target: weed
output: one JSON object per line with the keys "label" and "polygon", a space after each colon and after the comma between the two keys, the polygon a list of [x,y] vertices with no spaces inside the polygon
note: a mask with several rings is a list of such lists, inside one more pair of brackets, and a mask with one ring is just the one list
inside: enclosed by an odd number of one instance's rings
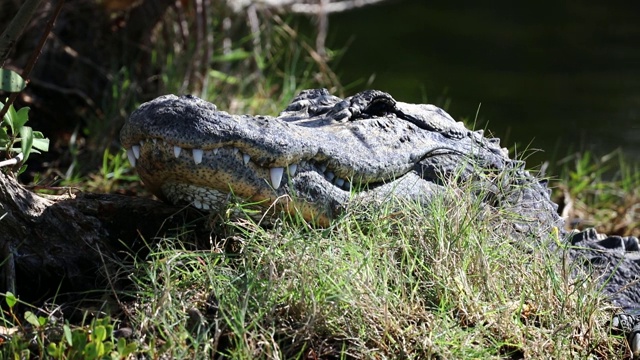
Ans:
{"label": "weed", "polygon": [[559,163],[563,168],[562,174],[555,193],[555,198],[560,205],[563,216],[571,227],[596,227],[600,233],[615,234],[626,236],[631,235],[640,236],[640,173],[636,167],[628,163],[620,151],[616,151],[598,158],[589,152],[578,153],[561,159]]}
{"label": "weed", "polygon": [[[16,111],[13,105],[9,105],[0,126],[0,148],[5,152],[7,157],[12,157],[17,153],[20,157],[0,162],[0,167],[8,165],[22,164],[29,158],[30,153],[41,153],[38,151],[48,151],[49,141],[41,132],[35,131],[30,127],[25,125],[28,120],[29,107],[25,107]],[[22,165],[18,170],[18,174],[24,172],[26,165]],[[19,142],[20,147],[13,147]]]}

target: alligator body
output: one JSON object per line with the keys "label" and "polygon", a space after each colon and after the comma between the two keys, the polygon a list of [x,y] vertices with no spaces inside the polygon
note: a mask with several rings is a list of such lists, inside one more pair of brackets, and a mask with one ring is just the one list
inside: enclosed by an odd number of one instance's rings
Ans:
{"label": "alligator body", "polygon": [[[510,159],[507,150],[500,147],[499,139],[485,137],[482,131],[471,131],[436,106],[398,102],[385,92],[371,90],[343,99],[331,95],[325,90],[305,90],[278,117],[233,115],[217,110],[215,105],[191,96],[163,96],[144,104],[131,115],[121,132],[121,141],[144,183],[152,193],[169,202],[191,204],[201,209],[214,211],[223,209],[232,197],[258,204],[265,209],[277,209],[299,213],[308,220],[324,226],[353,202],[376,204],[392,196],[425,203],[445,187],[448,179],[471,180],[478,183],[478,193],[487,205],[496,206],[515,214],[512,231],[528,236],[547,236],[552,228],[563,229],[563,222],[557,213],[557,205],[551,201],[545,181],[540,181],[525,170],[523,162]],[[633,283],[640,271],[638,238],[605,237],[590,230],[573,236],[571,241],[584,249],[569,254],[601,268],[611,277],[605,288],[614,303],[627,311],[615,320],[615,324],[627,331],[634,352],[640,350],[639,322],[633,314],[640,306],[640,288]]]}
{"label": "alligator body", "polygon": [[[156,195],[173,203],[191,203],[202,209],[218,209],[226,204],[231,194],[248,202],[260,202],[266,209],[276,202],[279,207],[302,213],[305,219],[325,225],[351,202],[365,202],[386,198],[390,193],[410,199],[427,199],[442,187],[442,177],[466,177],[479,175],[479,167],[494,173],[513,172],[512,183],[530,184],[532,178],[524,169],[524,162],[509,160],[506,149],[500,148],[498,139],[486,139],[480,131],[470,131],[442,110],[432,105],[418,105],[396,102],[387,94],[377,91],[368,91],[344,100],[330,95],[324,90],[308,90],[299,95],[277,118],[262,116],[235,116],[217,110],[215,105],[194,97],[164,96],[143,105],[133,113],[121,133],[121,139],[146,186]],[[532,186],[526,187],[497,199],[519,209],[538,229],[542,223],[553,226],[561,223],[544,185],[536,183]],[[501,188],[485,176],[485,185]]]}

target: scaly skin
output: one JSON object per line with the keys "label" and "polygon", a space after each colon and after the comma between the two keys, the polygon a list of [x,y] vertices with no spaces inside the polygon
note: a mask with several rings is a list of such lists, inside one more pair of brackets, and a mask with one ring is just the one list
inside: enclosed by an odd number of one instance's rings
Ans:
{"label": "scaly skin", "polygon": [[[498,139],[486,139],[481,131],[473,132],[453,120],[446,112],[432,105],[419,105],[397,102],[387,94],[377,91],[368,91],[344,100],[330,95],[324,90],[308,90],[299,95],[279,117],[230,115],[216,109],[215,105],[193,97],[164,96],[143,105],[133,113],[121,132],[121,139],[146,186],[160,198],[176,203],[186,202],[205,209],[221,209],[228,201],[229,194],[246,201],[262,203],[268,209],[278,198],[278,205],[290,211],[300,212],[308,220],[326,224],[351,202],[367,202],[373,199],[383,199],[392,193],[410,199],[426,198],[442,187],[442,178],[456,176],[463,178],[482,176],[479,182],[489,191],[495,192],[494,200],[514,209],[522,216],[521,229],[552,227],[560,224],[555,205],[549,199],[547,188],[523,169],[524,163],[509,159],[506,150],[500,148]],[[507,172],[511,174],[507,182],[493,175]]]}
{"label": "scaly skin", "polygon": [[[563,229],[563,222],[556,212],[557,206],[550,200],[546,182],[537,180],[524,169],[524,163],[510,159],[506,150],[499,147],[499,139],[484,138],[482,131],[470,131],[436,106],[397,102],[388,94],[378,91],[367,91],[345,99],[332,96],[325,90],[305,90],[278,117],[233,115],[217,110],[215,105],[194,97],[163,96],[144,104],[131,115],[121,132],[121,141],[146,186],[154,194],[173,203],[189,203],[201,209],[217,211],[224,208],[232,197],[259,204],[265,209],[280,209],[301,214],[308,220],[325,226],[351,203],[380,203],[392,196],[427,203],[433,194],[443,190],[450,179],[470,180],[477,184],[478,193],[487,205],[499,207],[514,215],[512,232],[531,237],[548,236],[552,228]],[[571,242],[583,248],[569,250],[569,256],[601,267],[602,273],[613,274],[604,291],[627,312],[614,319],[614,324],[628,332],[633,351],[640,351],[640,321],[632,315],[640,306],[640,289],[633,282],[640,268],[638,239],[601,236],[590,230],[574,235]]]}

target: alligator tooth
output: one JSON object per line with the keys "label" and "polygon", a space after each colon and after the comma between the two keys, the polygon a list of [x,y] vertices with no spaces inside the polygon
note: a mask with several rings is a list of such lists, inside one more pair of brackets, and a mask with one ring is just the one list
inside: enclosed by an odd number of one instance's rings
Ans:
{"label": "alligator tooth", "polygon": [[131,149],[132,149],[133,154],[135,157],[135,159],[138,159],[140,156],[140,147],[137,145],[133,145]]}
{"label": "alligator tooth", "polygon": [[307,162],[303,160],[304,161],[302,161],[299,163],[301,167],[305,167],[307,166]]}
{"label": "alligator tooth", "polygon": [[152,139],[154,145],[158,144],[157,143],[157,139],[155,138]]}
{"label": "alligator tooth", "polygon": [[344,184],[345,180],[340,178],[337,178],[335,181],[335,185],[339,186],[337,187],[342,187]]}
{"label": "alligator tooth", "polygon": [[273,167],[275,168],[270,168],[270,175],[271,183],[274,189],[278,189],[280,185],[284,171],[284,167]]}
{"label": "alligator tooth", "polygon": [[198,164],[202,162],[203,152],[203,150],[201,149],[193,149],[192,152],[195,164]]}
{"label": "alligator tooth", "polygon": [[178,146],[174,146],[173,149],[175,157],[178,158],[181,152],[182,148]]}
{"label": "alligator tooth", "polygon": [[232,149],[233,154],[237,154],[239,152],[239,148],[235,147]]}
{"label": "alligator tooth", "polygon": [[335,176],[333,172],[330,171],[325,174],[325,178],[329,181],[332,181]]}
{"label": "alligator tooth", "polygon": [[618,315],[614,316],[611,322],[611,327],[614,329],[618,329],[620,328],[620,324],[621,320]]}
{"label": "alligator tooth", "polygon": [[136,165],[136,158],[132,149],[128,149],[127,151],[127,155],[128,159],[132,166],[133,167],[137,166]]}
{"label": "alligator tooth", "polygon": [[636,333],[631,336],[631,340],[629,345],[635,357],[640,351],[640,333]]}
{"label": "alligator tooth", "polygon": [[298,165],[296,164],[292,164],[288,166],[288,170],[289,176],[294,176],[297,170]]}
{"label": "alligator tooth", "polygon": [[243,161],[244,165],[247,165],[250,159],[250,156],[247,154],[243,154]]}
{"label": "alligator tooth", "polygon": [[219,148],[215,148],[212,150],[214,155],[218,154]]}
{"label": "alligator tooth", "polygon": [[146,141],[142,140],[140,142],[140,147],[143,147],[145,142]]}

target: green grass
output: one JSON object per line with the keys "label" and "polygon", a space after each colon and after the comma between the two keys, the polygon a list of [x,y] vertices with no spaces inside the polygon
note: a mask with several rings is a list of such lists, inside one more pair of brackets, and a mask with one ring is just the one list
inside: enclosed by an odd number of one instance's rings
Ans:
{"label": "green grass", "polygon": [[640,236],[640,172],[637,164],[632,164],[625,160],[624,156],[619,149],[603,156],[596,156],[589,152],[581,152],[569,155],[559,160],[555,171],[561,175],[556,183],[556,189],[553,200],[562,205],[562,213],[568,220],[568,224],[579,228],[596,227],[599,232],[613,235],[630,236]]}
{"label": "green grass", "polygon": [[[507,234],[496,232],[506,220],[498,211],[487,214],[462,185],[462,189],[452,189],[427,206],[409,203],[373,209],[352,209],[326,229],[311,228],[300,219],[284,219],[268,230],[248,220],[235,219],[225,224],[227,235],[209,249],[194,251],[179,236],[150,245],[150,254],[125,268],[134,285],[125,307],[129,315],[123,320],[132,327],[139,351],[149,355],[176,358],[213,358],[221,353],[235,359],[382,358],[586,358],[593,355],[602,358],[620,358],[626,351],[624,339],[610,336],[607,323],[613,311],[598,293],[597,279],[584,275],[569,277],[572,265],[564,263],[561,255],[548,249],[548,242],[557,240],[549,228],[549,239],[514,239]],[[235,242],[236,252],[221,251],[225,242]]]}
{"label": "green grass", "polygon": [[[130,287],[111,289],[121,303],[121,313],[108,323],[116,329],[124,326],[132,330],[131,338],[117,340],[111,328],[102,342],[112,347],[111,354],[118,356],[118,340],[140,354],[155,358],[215,358],[222,354],[234,359],[383,358],[499,359],[510,358],[620,358],[629,354],[624,339],[609,334],[608,322],[614,310],[600,294],[597,279],[573,268],[558,251],[551,251],[549,243],[558,241],[552,228],[547,239],[517,239],[497,229],[508,228],[509,218],[498,209],[486,211],[471,194],[472,186],[461,184],[436,197],[428,206],[396,200],[376,208],[353,207],[327,228],[314,228],[295,216],[286,216],[267,229],[247,219],[231,219],[214,230],[220,236],[202,249],[186,242],[188,229],[172,238],[148,239],[148,254],[123,264],[119,277],[129,279]],[[31,348],[31,354],[44,353],[53,339],[47,329],[63,326],[51,320],[36,331],[41,340]],[[84,324],[66,324],[78,337],[84,333],[90,344],[96,321],[88,317]],[[26,347],[24,337],[16,336],[4,354]],[[70,346],[57,358],[73,358]],[[5,321],[18,325],[9,316]]]}

